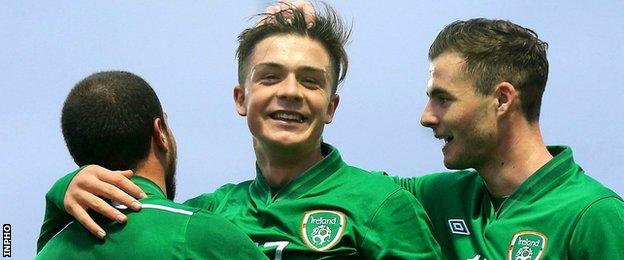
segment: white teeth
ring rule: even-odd
[[[445,144],[449,143],[452,139],[452,137],[444,136],[437,136],[437,135],[434,137],[441,141]]]
[[[303,122],[303,118],[301,115],[297,114],[281,112],[280,113],[276,113],[272,116],[274,119],[287,120],[294,121]]]

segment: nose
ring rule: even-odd
[[[278,98],[283,99],[294,101],[298,101],[303,99],[302,91],[302,87],[297,80],[295,76],[291,74],[283,81],[282,81],[276,94]]]
[[[438,124],[438,120],[434,113],[433,109],[432,108],[431,101],[428,101],[421,115],[420,122],[422,126],[427,127],[433,128],[434,126]]]

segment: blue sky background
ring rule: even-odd
[[[33,258],[44,207],[44,194],[55,180],[76,167],[66,150],[60,129],[60,113],[63,101],[73,85],[82,78],[94,72],[113,69],[131,71],[143,77],[154,87],[167,113],[178,143],[178,200],[181,201],[212,190],[227,182],[239,182],[254,177],[254,157],[246,121],[235,113],[232,92],[236,79],[235,47],[237,34],[254,23],[250,15],[264,11],[267,1],[225,1],[3,1],[0,7],[0,169],[2,176],[0,222],[12,224],[13,256],[17,259]],[[431,131],[419,125],[419,116],[426,102],[425,89],[428,65],[426,56],[429,44],[445,25],[455,20],[482,17],[507,19],[533,29],[549,44],[550,75],[542,107],[541,123],[546,143],[572,145],[577,160],[589,174],[622,195],[624,191],[624,183],[619,164],[624,157],[624,130],[621,106],[624,100],[623,76],[624,1],[469,1],[329,1],[353,27],[352,43],[348,47],[350,70],[346,81],[339,89],[341,100],[334,122],[326,128],[324,139],[338,147],[347,163],[369,169],[382,169],[399,176],[415,176],[443,169],[440,141],[433,139]]]

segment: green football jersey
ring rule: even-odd
[[[245,232],[267,256],[273,259],[315,259],[319,258],[358,259],[402,258],[407,259],[441,259],[440,249],[431,232],[431,223],[420,203],[409,193],[384,176],[370,174],[370,172],[347,165],[341,158],[338,150],[324,143],[322,147],[325,158],[286,186],[278,190],[271,190],[258,169],[256,179],[238,184],[227,184],[210,194],[205,194],[184,203],[190,206],[207,209],[231,221]],[[64,211],[63,199],[69,183],[76,173],[66,176],[57,182],[48,193],[48,203],[42,231],[43,242],[48,233],[64,226],[72,218]]]
[[[511,195],[499,203],[493,202],[481,178],[477,172],[469,170],[434,174],[406,179],[393,177],[396,182],[416,196],[421,202],[433,223],[435,236],[441,247],[445,259],[510,259],[514,260],[545,259],[624,259],[624,203],[618,195],[585,174],[582,168],[574,162],[571,148],[555,146],[547,148],[554,158],[531,176]]]
[[[104,241],[93,236],[77,222],[73,222],[48,241],[42,241],[36,259],[192,259],[267,259],[243,232],[224,218],[200,209],[178,204],[166,199],[161,189],[155,184],[149,180],[135,175],[131,180],[140,187],[149,197],[141,200],[142,206],[141,211],[122,210],[128,217],[128,222],[124,225],[118,224],[110,220],[98,219],[98,223],[109,233]]]
[[[227,218],[246,232],[271,259],[310,259],[325,258],[348,259],[372,259],[391,258],[414,259],[441,259],[440,249],[430,231],[430,222],[422,207],[411,194],[383,176],[373,175],[369,172],[346,164],[341,158],[337,149],[323,143],[324,159],[286,186],[276,191],[272,190],[265,181],[259,169],[254,180],[236,184],[225,185],[214,192],[190,200],[185,204],[208,209]]]

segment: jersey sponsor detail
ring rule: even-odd
[[[306,212],[303,218],[301,231],[302,233],[302,237],[306,245],[312,249],[319,251],[324,251],[330,249],[339,242],[344,232],[346,221],[344,213],[338,211],[326,210],[315,210]]]
[[[508,260],[536,260],[540,259],[543,254],[546,247],[547,237],[543,234],[538,232],[530,231],[523,231],[515,234],[512,239],[509,247],[508,254]]]
[[[468,228],[463,219],[450,219],[448,220],[450,231],[451,229],[451,233],[455,234],[466,235],[470,235],[470,232]]]

